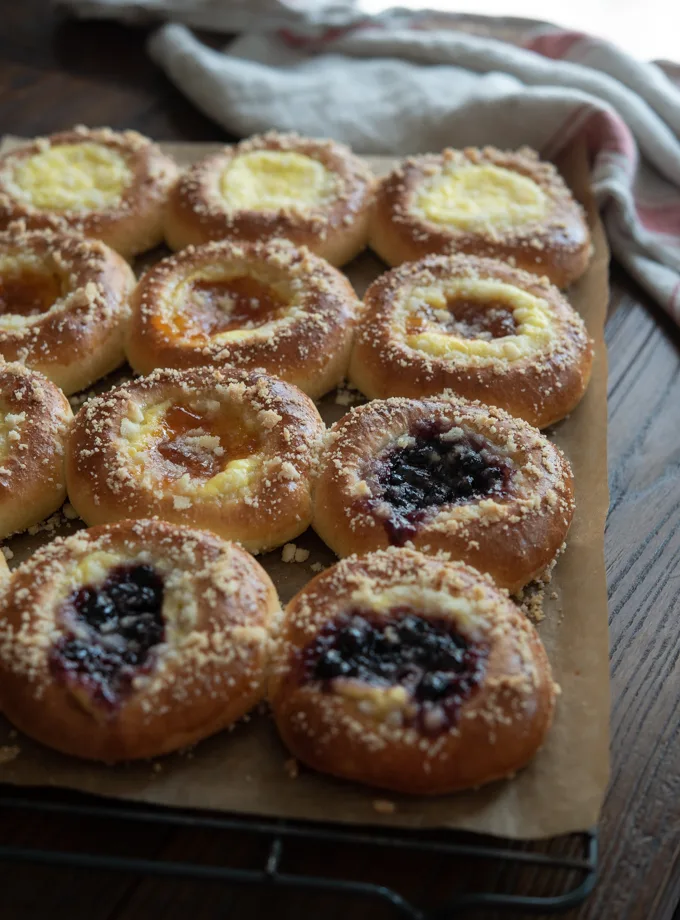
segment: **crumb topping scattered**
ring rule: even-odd
[[[65,599],[83,586],[100,584],[111,569],[122,564],[152,566],[164,583],[162,614],[165,625],[164,640],[154,651],[154,665],[134,678],[130,704],[138,708],[144,721],[163,716],[175,706],[182,707],[204,697],[223,698],[237,686],[250,696],[262,684],[269,643],[269,631],[276,608],[276,595],[268,577],[248,553],[207,533],[153,521],[139,520],[83,531],[66,538],[59,537],[39,550],[17,569],[3,600],[5,614],[0,624],[0,667],[28,682],[35,697],[42,698],[51,682],[50,652],[69,627],[59,616]],[[96,703],[78,694],[79,704],[96,708]]]
[[[305,138],[293,133],[282,134],[272,131],[251,138],[208,157],[189,168],[179,181],[173,197],[177,210],[199,224],[203,238],[219,239],[225,236],[251,238],[254,232],[261,238],[286,237],[310,235],[315,239],[324,239],[334,230],[345,228],[370,204],[374,179],[363,162],[346,147],[333,141]],[[263,175],[263,164],[269,167]]]
[[[530,724],[535,712],[537,697],[546,680],[544,660],[537,656],[538,641],[534,628],[492,580],[464,564],[451,562],[441,557],[427,557],[411,550],[391,548],[362,557],[352,556],[332,567],[299,592],[287,608],[284,631],[274,648],[272,702],[279,716],[284,706],[293,733],[303,736],[319,758],[340,736],[364,750],[377,753],[395,744],[397,749],[416,749],[425,763],[449,758],[453,750],[447,740],[465,735],[477,722],[480,730],[491,736],[510,725]],[[356,605],[381,617],[391,617],[390,610],[408,608],[439,623],[447,619],[472,643],[483,643],[488,649],[488,661],[478,690],[461,704],[460,719],[442,730],[419,729],[407,717],[406,711],[411,703],[404,687],[361,684],[352,678],[335,678],[330,689],[299,678],[299,654],[330,622],[334,622],[342,612]],[[554,688],[548,675],[549,694],[554,697]]]

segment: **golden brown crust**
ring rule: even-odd
[[[85,404],[76,417],[67,452],[67,489],[72,504],[88,525],[134,517],[154,517],[209,529],[225,538],[237,540],[254,553],[285,543],[305,530],[311,519],[310,473],[325,428],[312,401],[292,385],[261,373],[208,367],[182,371],[165,369],[125,384]]]
[[[547,568],[565,540],[574,511],[573,477],[567,460],[555,446],[531,426],[498,409],[459,399],[430,399],[421,401],[397,398],[369,403],[351,411],[332,427],[315,476],[313,528],[340,557],[386,548],[392,543],[410,541],[415,548],[427,553],[445,552],[492,576],[499,586],[515,592]],[[386,452],[408,446],[424,424],[455,439],[478,435],[507,469],[507,480],[500,493],[452,504],[432,505],[424,514],[413,517],[413,528],[395,529],[395,510],[385,499],[380,478]]]
[[[73,417],[68,401],[60,390],[43,375],[16,364],[0,364],[0,540],[42,520],[60,507],[66,497],[64,460],[65,443]]]
[[[266,243],[214,242],[197,248],[189,247],[157,264],[144,275],[131,297],[132,315],[126,347],[128,359],[135,371],[146,374],[156,367],[184,367],[227,364],[250,369],[261,368],[297,386],[315,399],[340,383],[347,371],[355,315],[359,306],[355,293],[345,277],[321,258],[282,239]],[[191,286],[194,276],[207,290],[208,302],[204,304]],[[217,306],[210,305],[211,284],[217,287]],[[253,298],[240,297],[240,290],[252,290]],[[261,310],[269,296],[271,309]],[[226,325],[231,315],[237,315],[234,324]]]
[[[350,382],[371,399],[398,396],[421,398],[447,391],[498,406],[542,429],[571,413],[582,397],[590,379],[594,347],[582,320],[561,293],[545,279],[510,267],[497,260],[463,255],[439,255],[401,266],[379,277],[364,294],[365,309],[356,330],[349,372]],[[480,339],[478,331],[460,333],[454,314],[458,306],[482,320],[498,307],[495,286],[507,300],[502,308],[513,329]],[[454,292],[450,300],[442,296],[442,309],[436,310],[423,301],[423,296],[440,296],[448,289]],[[442,347],[427,351],[433,334]],[[419,323],[421,328],[411,335],[408,324]]]
[[[134,273],[122,257],[99,241],[83,238],[73,233],[46,231],[26,231],[23,222],[16,222],[0,235],[0,299],[4,308],[0,314],[0,353],[7,361],[17,361],[43,373],[61,388],[67,395],[85,388],[120,365],[125,359],[123,348],[124,332],[129,313],[128,296],[135,283]],[[41,307],[25,313],[12,311],[13,297],[33,283],[53,290]]]
[[[366,246],[374,184],[372,175],[365,165],[345,146],[332,141],[307,138],[294,134],[281,134],[272,131],[249,139],[211,155],[190,167],[179,180],[169,198],[165,221],[165,235],[169,246],[175,250],[220,239],[250,243],[284,237],[297,245],[305,245],[316,254],[339,266],[351,260]],[[238,157],[257,151],[277,151],[299,153],[320,163],[335,179],[336,191],[322,207],[269,210],[233,210],[226,204],[218,188],[221,174]]]
[[[556,693],[547,656],[534,627],[493,583],[470,567],[402,549],[349,558],[313,579],[288,605],[274,655],[269,694],[280,735],[295,756],[311,767],[337,776],[409,794],[440,794],[475,786],[509,776],[529,762],[543,742],[552,720]],[[482,678],[449,724],[427,731],[443,713],[436,703],[419,711],[415,698],[400,685],[373,684],[351,677],[321,682],[304,673],[304,650],[311,648],[323,627],[357,609],[395,624],[409,610],[417,616],[451,622],[458,634],[483,653]]]
[[[80,126],[72,130],[37,139],[0,157],[0,228],[4,229],[13,221],[21,219],[32,229],[46,229],[77,232],[100,240],[128,259],[157,245],[163,240],[163,212],[169,189],[177,179],[178,171],[174,162],[146,137],[134,131],[115,132],[108,128],[90,129]],[[119,202],[100,209],[56,210],[36,207],[19,194],[13,176],[17,166],[30,157],[55,147],[87,143],[107,148],[121,155],[131,173],[131,180],[123,190]]]
[[[67,754],[109,762],[156,756],[194,743],[232,724],[263,698],[270,629],[279,611],[277,594],[267,574],[247,552],[210,534],[155,521],[127,521],[58,539],[40,549],[15,571],[0,600],[0,691],[4,712],[16,727],[37,740]],[[98,572],[95,588],[116,564],[151,564],[164,580],[162,615],[165,626],[163,640],[149,651],[150,667],[142,668],[119,703],[106,707],[81,684],[64,679],[53,653],[61,638],[73,634],[73,625],[63,621],[62,612],[67,597],[89,582],[83,572]]]
[[[446,149],[440,154],[429,154],[408,158],[379,183],[372,217],[369,243],[372,249],[391,266],[415,260],[432,253],[456,252],[497,258],[521,269],[546,277],[560,288],[565,288],[583,274],[588,264],[592,250],[588,228],[582,208],[573,198],[563,179],[552,164],[540,160],[530,147],[508,152],[485,146],[485,148]],[[539,187],[547,198],[548,210],[542,219],[508,228],[495,227],[491,224],[478,228],[459,228],[443,223],[435,223],[414,210],[414,199],[425,181],[450,170],[471,165],[500,167],[528,178]]]

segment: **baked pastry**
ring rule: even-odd
[[[28,231],[20,221],[0,235],[0,356],[9,361],[18,361],[45,374],[67,394],[83,389],[124,362],[124,330],[129,314],[128,296],[135,283],[134,273],[122,257],[99,241],[85,239],[73,233],[46,231]]]
[[[379,183],[370,229],[370,247],[391,266],[415,260],[432,253],[457,252],[498,258],[514,266],[545,277],[561,288],[567,287],[585,271],[591,255],[590,236],[584,213],[554,166],[540,160],[533,150],[504,151],[486,148],[447,149],[440,153],[408,158]]]
[[[298,249],[284,239],[266,243],[243,243],[219,242],[186,249],[156,264],[143,276],[132,297],[132,315],[126,349],[129,362],[138,373],[147,373],[156,367],[181,367],[228,364],[248,368],[261,368],[296,385],[315,399],[340,383],[347,373],[354,321],[360,303],[345,276],[305,248]]]
[[[175,182],[178,172],[175,163],[147,138],[134,131],[115,132],[108,128],[90,129],[80,126],[72,130],[40,138],[12,150],[0,157],[0,228],[4,229],[12,221],[22,218],[30,228],[74,231],[101,240],[127,258],[157,245],[163,240],[163,209],[170,186]]]
[[[165,369],[130,382],[87,402],[76,416],[67,451],[67,487],[70,500],[79,515],[90,525],[130,518],[154,517],[211,530],[224,538],[237,540],[252,552],[262,552],[294,538],[307,528],[311,519],[310,473],[325,427],[312,401],[294,386],[262,373],[206,368],[181,371]]]
[[[442,794],[508,777],[528,763],[539,749],[552,722],[556,690],[547,656],[535,628],[503,592],[470,567],[400,548],[346,559],[309,582],[289,603],[275,651],[269,695],[279,733],[295,757],[317,770],[395,791],[414,794]]]
[[[339,266],[349,261],[366,246],[374,180],[368,168],[345,146],[332,141],[307,138],[298,135],[270,132],[222,149],[191,166],[179,180],[169,197],[165,226],[166,241],[173,250],[222,239],[242,242],[286,238]]]
[[[0,363],[0,540],[45,519],[61,506],[66,496],[64,461],[65,443],[73,416],[69,402],[58,388],[41,374],[14,363]]]
[[[197,742],[233,724],[259,702],[264,694],[270,628],[279,611],[277,594],[265,570],[241,548],[204,532],[156,521],[128,521],[76,533],[43,546],[16,570],[0,601],[0,697],[4,713],[18,729],[42,743],[70,755],[109,762],[157,756]]]
[[[594,350],[583,321],[559,291],[546,280],[487,258],[458,255],[440,255],[405,264],[379,277],[364,295],[365,310],[356,331],[349,372],[350,382],[370,398],[401,396],[420,398],[447,391],[498,406],[538,427],[547,427],[572,411],[581,399],[589,382]]]
[[[566,538],[574,510],[573,476],[562,452],[531,426],[501,410],[460,399],[429,399],[420,401],[398,398],[372,402],[351,411],[332,427],[315,481],[313,527],[322,539],[341,557],[409,543],[426,553],[444,552],[492,576],[498,585],[514,593],[538,575],[552,562]]]

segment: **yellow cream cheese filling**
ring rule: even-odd
[[[496,359],[510,361],[522,359],[545,349],[554,335],[552,315],[547,301],[506,283],[490,279],[474,279],[458,278],[441,285],[414,289],[395,317],[398,332],[409,347],[437,358]],[[480,311],[484,310],[486,304],[503,305],[511,312],[517,327],[514,334],[491,339],[467,338],[451,333],[437,331],[437,318],[450,317],[447,304],[457,299],[478,302]],[[424,331],[413,334],[406,333],[406,325],[409,318],[423,318],[423,306],[435,311],[435,321],[425,321],[429,327]]]
[[[542,220],[546,217],[548,210],[548,198],[542,189],[529,178],[518,173],[498,166],[469,164],[465,166],[446,167],[436,175],[425,180],[415,198],[415,208],[430,222],[466,231],[478,231],[488,228],[507,229]]]
[[[316,160],[303,154],[287,151],[263,150],[243,154],[236,157],[229,163],[220,176],[218,188],[223,200],[230,209],[249,211],[278,211],[282,210],[305,211],[325,205],[336,196],[337,182],[336,176]]]
[[[37,209],[80,212],[101,210],[118,204],[125,190],[131,183],[133,175],[124,158],[120,153],[106,146],[90,142],[52,146],[17,162],[12,178],[12,190],[16,197]]]

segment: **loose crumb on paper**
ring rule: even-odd
[[[544,607],[545,593],[545,587],[537,582],[533,582],[523,588],[516,596],[512,597],[529,620],[536,624],[540,623],[545,617]]]
[[[318,562],[314,562],[310,567],[311,571],[317,573],[322,572],[325,568],[325,567],[322,563]]]
[[[2,552],[6,560],[6,561],[10,561],[14,556],[14,555],[13,551],[8,547],[4,546],[2,548]]]
[[[20,747],[16,745],[8,745],[4,746],[0,746],[0,766],[11,762],[19,756],[20,752]]]
[[[64,523],[64,519],[62,516],[61,511],[58,511],[45,520],[35,525],[31,525],[25,532],[32,536],[42,533],[54,534]]]
[[[392,801],[384,799],[375,799],[372,804],[375,811],[381,814],[393,814],[396,810],[396,804]]]
[[[284,544],[281,557],[284,563],[301,563],[306,561],[310,554],[309,550],[298,547],[293,543]]]
[[[348,406],[358,402],[364,399],[363,394],[348,385],[337,387],[335,398],[335,404],[342,406]]]
[[[560,548],[555,558],[537,578],[524,587],[518,594],[514,595],[513,599],[524,613],[534,624],[538,624],[545,619],[544,605],[546,597],[547,588],[551,583],[556,563],[558,558],[566,547],[564,543]],[[558,593],[554,590],[549,593],[550,600],[558,600]]]
[[[68,502],[64,504],[62,509],[64,516],[67,520],[75,520],[79,518],[78,514],[74,507]]]
[[[299,773],[298,763],[296,759],[290,758],[284,762],[284,769],[290,779],[295,779],[298,777]]]

